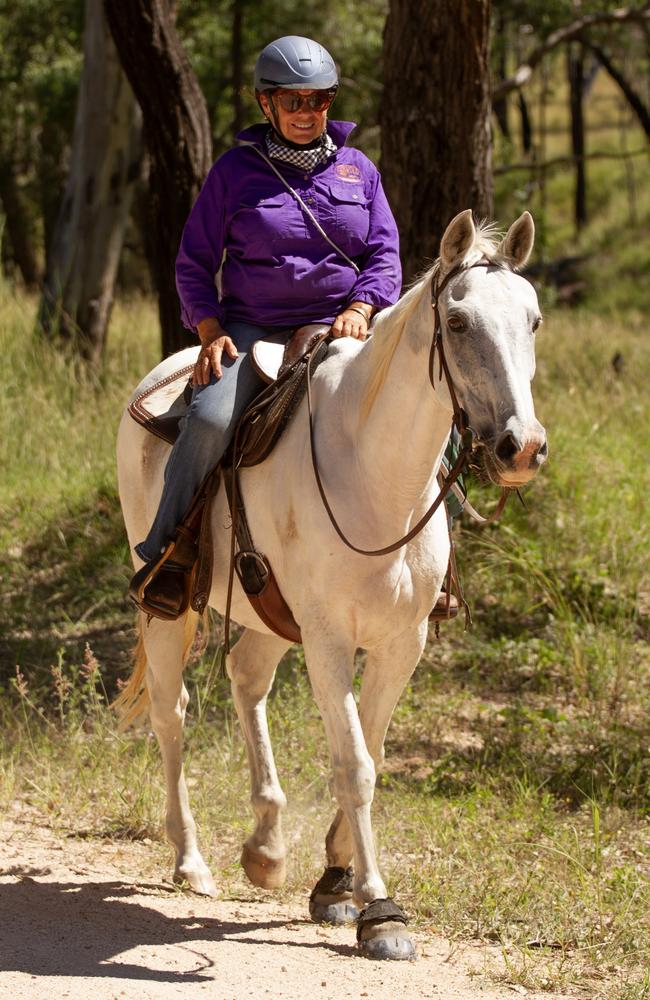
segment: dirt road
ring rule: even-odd
[[[270,894],[248,893],[212,900],[188,894],[139,874],[150,871],[151,849],[139,844],[59,836],[38,822],[19,819],[0,822],[0,997],[57,1000],[64,998],[91,1000],[195,1000],[202,996],[218,1000],[281,998],[285,1000],[339,1000],[368,997],[377,1000],[512,1000],[517,996],[552,1000],[557,994],[534,994],[517,985],[494,986],[485,975],[486,966],[498,967],[498,948],[458,948],[443,939],[422,932],[414,934],[420,958],[416,963],[373,963],[355,955],[354,930],[317,927],[306,918],[306,900],[279,902]]]

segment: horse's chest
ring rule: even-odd
[[[291,573],[286,578],[292,593],[291,605],[296,607],[298,620],[303,621],[327,608],[329,622],[337,631],[350,634],[357,646],[369,647],[421,621],[428,613],[442,578],[432,565],[426,574],[421,572],[419,563],[416,570],[404,559],[391,565],[380,565],[377,560],[367,557],[343,558],[339,552],[336,558],[319,563],[311,572]]]

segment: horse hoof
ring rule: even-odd
[[[357,926],[357,942],[362,955],[372,960],[415,961],[417,957],[414,946],[405,928],[407,918],[403,910],[390,898],[374,900],[361,911]]]
[[[180,867],[174,872],[174,883],[183,886],[187,886],[192,891],[198,894],[213,897],[218,894],[216,884],[210,872],[207,868],[203,869],[192,869]]]
[[[253,849],[245,844],[242,851],[240,862],[249,880],[254,885],[266,889],[274,889],[279,888],[284,884],[286,877],[286,865],[284,857],[275,859]]]
[[[342,900],[326,903],[319,902],[318,899],[310,899],[309,908],[310,918],[317,923],[338,926],[346,925],[354,923],[358,920],[359,915],[359,911],[355,905],[349,900]]]
[[[362,955],[370,960],[415,961],[417,957],[414,946],[403,925],[396,922],[387,922],[368,929],[368,937],[362,937],[359,941],[359,948]]]
[[[312,891],[309,902],[309,911],[311,918],[314,922],[339,926],[356,922],[359,917],[359,911],[352,901],[352,868],[332,867],[327,867]]]

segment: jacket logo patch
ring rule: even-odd
[[[343,163],[335,165],[335,172],[338,177],[344,181],[352,183],[357,183],[361,181],[361,169],[355,165]]]

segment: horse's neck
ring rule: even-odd
[[[366,484],[365,495],[408,522],[413,513],[430,503],[436,477],[448,438],[451,424],[451,414],[446,389],[438,385],[434,392],[429,379],[429,352],[433,331],[433,317],[426,296],[422,296],[395,350],[388,375],[367,416],[362,411],[364,392],[375,367],[380,337],[387,335],[388,330],[382,330],[361,350],[343,377],[353,381],[353,391],[345,393],[346,406],[350,408],[345,420],[354,450],[354,474]]]

